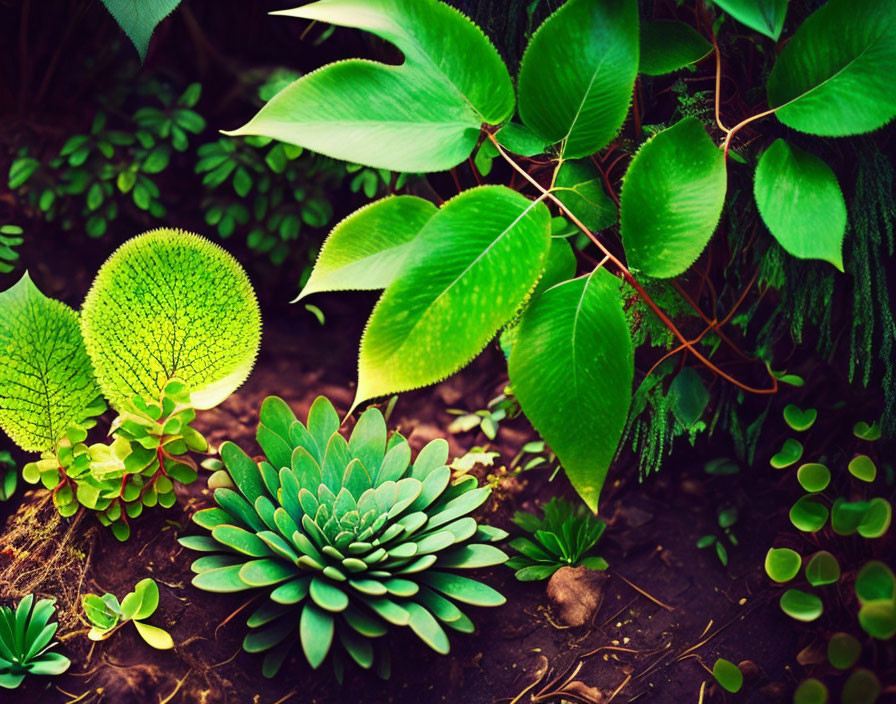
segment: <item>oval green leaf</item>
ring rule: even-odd
[[[793,704],[827,704],[829,693],[827,688],[820,680],[813,678],[808,678],[801,683],[797,688],[794,694]]]
[[[821,586],[836,583],[840,578],[841,572],[839,563],[834,555],[827,551],[822,550],[815,553],[810,557],[806,567],[805,573],[807,581],[813,586]]]
[[[466,191],[447,203],[428,222],[418,236],[418,256],[386,290],[371,315],[360,346],[359,379],[355,402],[436,383],[469,362],[514,314],[527,293],[533,288],[543,267],[550,243],[550,217],[545,204],[531,201],[503,186],[486,186]]]
[[[868,635],[880,640],[890,640],[896,633],[896,599],[880,599],[865,602],[859,611],[858,618],[861,627]]]
[[[841,704],[875,704],[881,692],[881,685],[877,675],[866,669],[860,668],[852,672],[844,685],[841,695]]]
[[[873,482],[876,477],[876,466],[869,456],[861,454],[855,457],[849,462],[848,467],[850,474],[864,482]]]
[[[827,652],[828,659],[832,666],[838,669],[843,670],[850,669],[857,661],[861,654],[862,647],[859,641],[853,636],[847,633],[839,632],[832,635],[828,642]]]
[[[250,122],[229,135],[263,135],[353,163],[404,172],[430,172],[450,169],[468,158],[477,143],[482,123],[499,124],[511,115],[514,105],[513,87],[505,65],[481,30],[458,11],[436,0],[326,0],[274,13],[365,30],[395,45],[404,54],[404,62],[396,66],[355,59],[336,62],[302,77],[275,95]]]
[[[890,503],[885,499],[879,497],[875,497],[870,500],[866,509],[857,528],[857,532],[864,538],[873,539],[882,537],[888,531],[892,518],[892,508]]]
[[[794,550],[787,548],[770,548],[765,559],[765,571],[770,578],[779,583],[784,583],[789,581],[797,575],[800,569],[802,562],[801,556]]]
[[[545,21],[534,34],[523,56],[518,82],[520,116],[526,125],[551,143],[562,142],[562,153],[567,159],[591,155],[601,149],[617,134],[627,115],[639,61],[637,1],[633,0],[569,0]]]
[[[643,145],[633,159],[625,176],[621,198],[621,225],[623,241],[630,267],[653,277],[666,278],[677,276],[689,268],[707,245],[719,220],[724,202],[727,184],[724,156],[707,134],[703,126],[696,118],[688,117],[658,134]]]
[[[892,67],[896,62],[896,3],[873,0],[830,0],[807,19],[781,51],[767,82],[768,102],[781,122],[797,130],[823,136],[847,136],[873,131],[896,117],[896,91],[892,90]]]
[[[763,220],[772,234],[785,250],[797,258],[822,260],[829,262],[843,272],[842,249],[847,222],[846,204],[835,174],[822,160],[810,153],[790,144],[779,138],[761,156],[755,172],[754,193],[757,205]]]
[[[863,603],[880,600],[896,600],[896,578],[890,568],[881,561],[868,561],[859,571],[856,577],[855,588],[857,598]]]
[[[697,62],[712,52],[712,46],[691,26],[679,21],[658,21],[640,20],[640,54],[639,73],[650,75],[661,75],[670,73]]]
[[[789,589],[781,596],[780,603],[780,607],[785,614],[797,620],[805,622],[810,622],[815,620],[820,617],[823,611],[823,605],[821,599],[814,594],[795,589]]]
[[[718,658],[713,667],[712,673],[717,682],[727,691],[733,693],[739,692],[743,684],[743,674],[737,665],[723,658]]]
[[[828,508],[814,499],[816,495],[807,495],[799,499],[791,508],[789,515],[792,524],[799,530],[806,532],[815,532],[821,529],[826,522],[829,514]]]
[[[511,384],[524,412],[560,460],[572,484],[589,507],[596,512],[599,496],[622,433],[630,405],[633,370],[632,342],[622,309],[618,279],[600,268],[591,275],[557,285],[545,292],[525,313],[508,364]]]
[[[820,463],[805,463],[799,467],[797,474],[797,478],[800,484],[807,492],[814,493],[821,492],[829,485],[831,478],[831,474],[828,468],[824,465]]]
[[[174,643],[170,634],[166,631],[162,629],[140,621],[135,620],[133,622],[140,636],[147,644],[156,649],[162,650],[166,650],[174,648]]]

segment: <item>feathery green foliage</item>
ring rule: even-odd
[[[454,603],[498,607],[505,597],[478,581],[454,574],[453,570],[485,567],[505,562],[507,555],[487,543],[505,538],[506,532],[478,524],[469,514],[486,500],[491,490],[467,475],[451,485],[447,442],[436,439],[422,449],[412,464],[409,443],[397,432],[389,437],[381,411],[373,407],[361,415],[348,441],[339,433],[339,417],[329,401],[320,396],[311,407],[306,428],[280,398],[270,397],[262,404],[257,439],[267,458],[258,464],[231,442],[220,448],[226,470],[214,479],[216,508],[201,510],[193,520],[212,535],[180,538],[183,546],[209,554],[193,562],[194,586],[212,592],[257,591],[269,597],[247,620],[251,630],[242,644],[247,652],[267,652],[262,672],[272,678],[299,640],[309,664],[316,669],[331,652],[337,675],[341,676],[345,653],[362,668],[371,668],[377,658],[379,675],[389,676],[388,650],[381,639],[390,626],[407,626],[437,653],[448,653],[449,642],[443,626],[469,633],[474,623]]]
[[[554,497],[542,506],[543,518],[539,519],[536,515],[522,511],[514,513],[513,522],[532,535],[532,539],[522,537],[514,539],[508,543],[519,554],[506,562],[507,566],[515,570],[515,577],[521,581],[533,581],[546,579],[563,566],[575,567],[582,566],[594,570],[605,570],[608,565],[602,557],[589,555],[605,530],[606,524],[588,511],[584,505],[572,503],[561,498]]]
[[[71,663],[68,658],[51,650],[56,643],[51,643],[59,624],[50,620],[55,612],[54,601],[42,598],[35,603],[33,595],[29,594],[22,598],[15,610],[7,606],[0,606],[0,688],[16,689],[28,674],[51,676],[59,675],[66,671]]]

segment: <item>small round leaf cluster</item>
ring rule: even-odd
[[[22,599],[15,610],[7,606],[0,606],[0,687],[14,689],[19,686],[27,674],[52,676],[61,674],[67,670],[71,664],[68,658],[51,650],[55,644],[51,643],[59,624],[49,622],[55,612],[54,601],[42,598],[35,603],[33,595],[29,594]]]
[[[267,458],[258,464],[232,443],[223,444],[220,453],[233,488],[214,477],[216,507],[199,511],[193,520],[212,535],[184,537],[180,542],[188,548],[209,553],[193,562],[194,586],[212,592],[264,590],[269,598],[247,619],[250,630],[242,645],[247,652],[266,652],[263,673],[271,678],[293,651],[297,636],[309,664],[316,669],[331,652],[337,676],[342,676],[346,654],[363,669],[371,668],[376,660],[379,675],[389,677],[389,657],[383,638],[391,626],[408,627],[426,644],[442,655],[450,650],[445,628],[470,633],[475,625],[457,605],[499,606],[505,597],[479,581],[452,572],[504,563],[508,556],[489,543],[506,538],[505,531],[482,525],[468,515],[488,499],[489,487],[477,488],[476,478],[467,476],[451,483],[447,443],[439,438],[423,448],[412,465],[410,445],[398,432],[388,436],[385,419],[377,408],[363,412],[348,441],[338,432],[340,420],[329,400],[319,396],[310,409],[307,426],[300,423],[284,401],[270,396],[261,407],[257,439]]]

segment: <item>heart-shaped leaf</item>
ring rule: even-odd
[[[414,240],[424,225],[437,211],[436,206],[420,197],[401,195],[384,198],[355,211],[336,226],[324,242],[310,277],[296,301],[316,292],[350,290],[373,290],[386,288],[401,271],[411,251]]]
[[[785,468],[794,464],[802,457],[803,451],[803,447],[800,442],[792,438],[787,438],[784,442],[781,449],[771,458],[770,463],[773,468],[780,469]]]
[[[875,421],[871,425],[861,420],[860,422],[856,423],[853,429],[854,435],[860,439],[870,441],[878,440],[881,436],[881,429],[879,423]]]
[[[892,90],[892,67],[896,62],[896,4],[871,0],[830,0],[806,19],[780,53],[767,82],[768,101],[780,121],[797,130],[823,136],[846,136],[872,131],[886,124],[896,116],[896,91]]]
[[[697,62],[712,51],[712,46],[691,26],[679,21],[656,21],[642,20],[640,24],[640,55],[639,72],[648,75],[661,75],[670,73]]]
[[[823,605],[821,599],[814,594],[795,589],[789,589],[780,598],[780,607],[784,613],[793,618],[800,621],[807,622],[813,621],[820,617],[823,611]]]
[[[452,374],[474,357],[514,314],[529,291],[533,288],[542,270],[550,242],[550,216],[544,203],[531,201],[505,187],[487,186],[468,190],[445,204],[425,225],[418,236],[416,256],[386,290],[371,316],[360,345],[359,376],[356,402],[434,383]]]
[[[831,474],[829,470],[825,465],[818,463],[807,463],[800,466],[797,472],[797,478],[800,484],[807,492],[814,493],[821,492],[829,485],[831,478]]]
[[[810,557],[805,570],[807,581],[813,586],[819,586],[836,583],[839,580],[841,572],[839,564],[835,556],[829,552],[821,550],[815,553]]]
[[[395,45],[404,54],[404,62],[396,66],[356,59],[340,61],[303,76],[273,97],[250,122],[229,135],[262,135],[304,147],[335,158],[393,171],[426,172],[450,169],[468,158],[476,145],[482,123],[499,124],[511,115],[514,105],[513,87],[505,65],[483,32],[458,11],[436,0],[325,0],[274,13],[365,30]]]
[[[789,515],[792,524],[798,529],[804,532],[815,532],[821,529],[827,520],[829,512],[828,508],[814,499],[815,495],[808,495],[799,499],[791,508]]]
[[[783,414],[784,420],[791,428],[799,432],[807,430],[813,425],[817,417],[817,409],[811,409],[802,410],[794,404],[788,404],[784,409]]]
[[[842,248],[847,222],[846,204],[838,182],[832,170],[818,157],[779,138],[761,156],[755,172],[754,194],[762,219],[781,246],[793,256],[804,259],[817,259],[829,262],[843,272]]]
[[[658,134],[643,145],[633,159],[625,176],[621,198],[621,227],[624,246],[630,267],[653,277],[666,278],[677,276],[689,268],[706,246],[719,220],[724,202],[727,184],[724,156],[707,134],[703,126],[696,118],[688,117]]]
[[[787,10],[788,0],[714,0],[716,4],[735,19],[747,26],[777,41],[782,30]]]
[[[779,583],[784,583],[789,581],[797,575],[800,569],[802,562],[801,556],[795,551],[788,548],[771,548],[768,552],[765,559],[765,570],[770,578]]]
[[[524,412],[560,460],[571,482],[588,506],[596,512],[601,489],[624,427],[630,405],[633,370],[632,342],[622,309],[618,278],[599,268],[594,274],[562,283],[546,291],[525,313],[508,363],[511,384]]]
[[[523,56],[518,82],[520,116],[526,125],[551,143],[561,142],[562,154],[568,158],[584,157],[599,151],[617,134],[628,112],[639,60],[637,1],[633,0],[569,0],[545,21],[534,34]]]

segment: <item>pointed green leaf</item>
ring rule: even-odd
[[[419,580],[427,584],[435,590],[457,601],[476,606],[499,606],[505,603],[506,599],[491,587],[472,579],[448,573],[433,571],[427,571],[420,575]]]
[[[155,649],[164,650],[171,649],[175,646],[171,636],[166,630],[135,620],[134,624],[138,632],[145,642]]]
[[[896,3],[873,0],[830,0],[806,19],[781,51],[767,82],[768,101],[780,121],[797,130],[823,136],[847,136],[872,131],[889,122],[896,114],[896,91],[892,90],[891,68],[896,62]]]
[[[145,59],[150,39],[156,26],[180,4],[181,0],[140,0],[139,4],[131,0],[103,0],[103,3],[121,28],[130,39],[138,52],[142,63]]]
[[[310,665],[315,669],[322,663],[330,648],[333,639],[334,629],[334,620],[330,614],[311,603],[306,603],[302,611],[300,622],[300,638],[303,650]]]
[[[549,213],[543,203],[535,203],[502,186],[486,186],[466,191],[446,204],[426,224],[418,237],[418,256],[386,290],[372,314],[361,342],[356,402],[434,383],[457,371],[475,356],[513,315],[527,292],[533,288],[544,263],[549,244]],[[454,334],[464,329],[462,337]]]
[[[511,383],[524,412],[558,457],[573,485],[591,509],[596,510],[600,492],[625,424],[631,397],[631,385],[634,373],[632,344],[622,307],[618,280],[602,268],[591,275],[560,284],[545,292],[525,313],[508,364]]]
[[[240,578],[240,571],[243,565],[234,565],[215,569],[209,570],[196,575],[192,580],[192,584],[196,587],[203,590],[220,593],[227,593],[247,590],[251,587]]]
[[[515,101],[508,71],[493,46],[474,24],[453,8],[435,0],[326,0],[275,13],[366,30],[395,45],[405,56],[399,66],[352,59],[331,64],[309,74],[279,92],[247,125],[229,134],[239,135],[258,134],[301,146],[335,158],[379,168],[408,172],[424,172],[450,169],[465,160],[477,144],[481,123],[498,124],[510,115]]]
[[[569,0],[545,21],[532,37],[522,60],[518,84],[520,116],[526,125],[551,143],[563,142],[562,151],[567,159],[587,156],[603,148],[618,132],[628,112],[639,59],[637,2],[633,0]]]
[[[225,442],[220,448],[219,453],[230,475],[242,494],[250,503],[254,503],[259,496],[268,496],[258,466],[241,448],[231,442]]]
[[[712,51],[712,46],[692,27],[682,22],[672,21],[658,21],[640,20],[640,54],[639,73],[650,75],[661,75],[670,73],[697,62]]]
[[[754,192],[759,210],[766,225],[784,249],[796,258],[826,260],[843,272],[842,249],[847,221],[845,200],[833,171],[818,157],[790,144],[779,138],[763,153],[756,168]]]
[[[629,267],[654,277],[665,278],[677,276],[685,271],[694,263],[708,243],[720,218],[727,188],[727,177],[723,153],[708,136],[702,124],[696,118],[687,117],[647,141],[634,157],[625,176],[621,196],[621,230]]]
[[[410,615],[409,626],[420,639],[436,652],[444,655],[449,652],[450,646],[447,636],[442,628],[430,612],[422,606],[413,602],[409,602],[405,606]]]
[[[3,362],[0,366],[0,425],[13,441],[27,451],[40,452],[55,448],[69,426],[82,421],[87,417],[86,411],[100,395],[80,333],[77,313],[63,303],[45,297],[36,287],[26,273],[17,284],[0,294],[0,347],[3,351]]]
[[[759,32],[777,41],[782,31],[788,5],[788,0],[714,0],[716,4],[735,19],[754,30]]]
[[[439,568],[476,569],[502,564],[507,561],[508,557],[503,551],[493,546],[480,544],[470,544],[440,555],[438,559]]]

